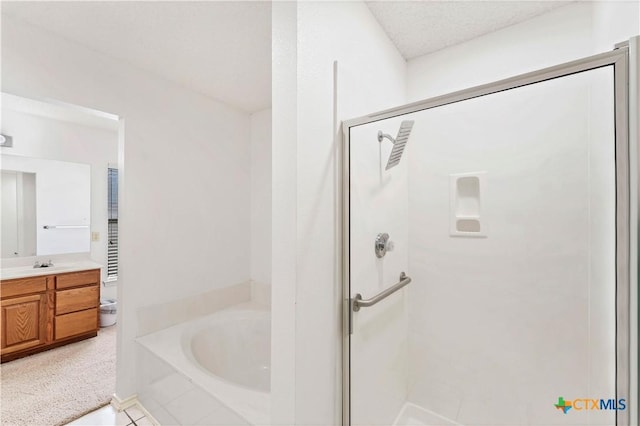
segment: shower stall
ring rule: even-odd
[[[348,425],[600,425],[629,423],[629,231],[628,48],[622,44],[616,50],[554,67],[343,122],[343,251],[344,259],[343,424]]]

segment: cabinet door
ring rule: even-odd
[[[45,343],[46,335],[46,293],[6,299],[1,302],[0,329],[1,327],[1,351],[3,355],[41,345]]]

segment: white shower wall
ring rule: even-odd
[[[400,273],[405,272],[410,276],[412,272],[408,269],[409,249],[408,220],[408,162],[406,157],[402,159],[399,165],[389,170],[384,170],[393,144],[385,139],[381,144],[377,139],[378,130],[395,136],[402,120],[392,119],[351,129],[350,179],[351,183],[350,202],[350,253],[351,298],[360,293],[364,299],[370,298],[398,282]],[[351,337],[351,415],[353,425],[391,425],[407,399],[408,359],[408,304],[405,296],[408,290],[402,290],[371,307],[363,308],[353,316],[353,333]],[[377,258],[374,249],[374,240],[379,233],[388,233],[395,247],[382,258]]]
[[[614,44],[640,33],[640,4],[636,2],[576,2],[530,20],[440,51],[408,61],[408,101],[415,101],[490,82],[613,49]],[[610,389],[612,385],[611,348],[613,344],[611,294],[605,285],[593,286],[611,280],[611,257],[605,257],[597,249],[611,247],[612,232],[596,225],[612,218],[598,217],[599,209],[590,208],[591,224],[597,226],[589,228],[590,248],[588,255],[590,269],[583,271],[590,279],[588,298],[582,300],[581,310],[587,309],[593,317],[603,321],[590,321],[587,332],[591,338],[603,330],[610,330],[602,338],[600,350],[595,346],[579,353],[588,353],[587,365],[581,360],[583,368],[582,379],[588,377],[590,395],[598,389]],[[588,131],[588,161],[581,166],[588,166],[590,191],[595,194],[601,194],[601,198],[591,198],[592,208],[612,201],[611,181],[610,145],[591,143],[611,130],[598,125],[604,122],[593,110],[605,101],[602,87],[591,87],[589,113],[594,118]],[[409,399],[420,402],[446,415],[455,416],[459,410],[464,417],[463,400],[459,386],[448,379],[439,386],[431,386],[425,382],[413,381],[409,391]],[[411,365],[429,371],[429,358],[418,349],[423,344],[436,344],[422,333],[414,330],[411,334]],[[415,268],[425,250],[412,238],[411,253],[415,254],[410,263],[414,276],[421,278],[421,272]],[[411,173],[411,199],[413,203],[423,195],[418,189]],[[496,190],[493,184],[496,176],[489,175],[488,194]],[[446,283],[453,283],[446,267],[441,274]],[[468,244],[483,245],[482,240],[469,240]],[[412,237],[417,218],[412,214]],[[478,171],[477,167],[471,164],[469,169],[456,171]],[[412,320],[417,318],[415,305],[412,310]],[[444,256],[437,248],[433,255]],[[477,318],[471,318],[469,323],[474,324]],[[463,348],[468,354],[473,348]],[[411,368],[410,376],[417,372]],[[449,226],[444,221],[439,226]],[[410,148],[416,150],[413,143]]]
[[[552,406],[559,398],[615,398],[615,221],[612,80],[611,69],[603,69],[417,113],[409,154],[409,266],[414,279],[409,290],[409,363],[408,400],[463,424],[611,424],[615,412],[579,413],[564,417]],[[449,233],[450,174],[485,172],[486,187],[481,187],[482,224],[488,227],[487,238],[452,237]]]

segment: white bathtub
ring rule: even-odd
[[[227,311],[222,315],[213,316],[209,322],[203,327],[192,329],[183,334],[183,346],[188,357],[193,360],[208,373],[234,384],[242,386],[251,390],[268,393],[270,389],[270,319],[269,312],[251,311]]]
[[[211,315],[177,325],[167,329],[138,338],[138,342],[164,361],[194,384],[201,388],[229,409],[247,421],[243,424],[265,425],[270,423],[270,312],[263,309],[234,308],[217,312]]]

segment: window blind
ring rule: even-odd
[[[108,237],[107,270],[107,278],[112,280],[117,279],[118,273],[118,170],[115,168],[108,168]]]

